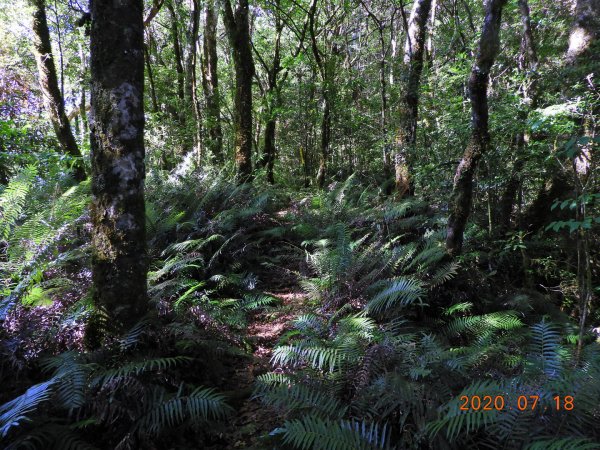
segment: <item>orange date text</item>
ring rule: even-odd
[[[514,399],[508,399],[502,395],[485,395],[481,396],[477,395],[470,396],[464,395],[459,398],[460,406],[460,410],[465,411],[502,411],[506,410],[533,411],[538,408],[544,411],[550,410],[559,411],[570,411],[574,409],[574,397],[569,395],[563,396],[554,396],[549,404],[541,405],[539,395],[521,395]]]

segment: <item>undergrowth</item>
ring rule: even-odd
[[[483,267],[474,237],[466,257],[459,262],[447,258],[443,243],[445,224],[431,205],[417,199],[396,202],[379,189],[354,176],[319,193],[290,194],[258,183],[238,185],[217,174],[197,173],[176,177],[153,172],[148,178],[147,211],[150,313],[124,336],[108,336],[102,350],[86,350],[83,339],[86,323],[94,307],[90,302],[89,187],[85,182],[74,186],[63,180],[44,180],[32,165],[16,175],[0,194],[0,255],[2,344],[0,430],[5,448],[113,448],[220,447],[235,409],[234,401],[222,393],[236,388],[229,383],[234,365],[250,362],[252,345],[245,333],[254,313],[277,308],[281,301],[267,292],[297,286],[306,294],[306,310],[291,322],[272,351],[272,370],[257,376],[253,396],[279,418],[279,426],[261,440],[263,448],[302,449],[598,448],[600,437],[595,426],[600,414],[600,350],[591,334],[585,336],[582,354],[576,360],[577,328],[552,297],[534,288],[508,284],[500,268]],[[462,396],[503,397],[506,407],[503,411],[461,410]],[[575,407],[568,411],[555,409],[555,397],[573,396]],[[539,398],[536,408],[515,409],[518,397]]]

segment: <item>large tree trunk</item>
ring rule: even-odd
[[[203,44],[202,75],[202,81],[204,94],[206,103],[207,141],[207,147],[212,156],[220,163],[223,162],[222,146],[223,140],[220,115],[220,99],[217,66],[217,38],[216,34],[218,17],[215,13],[214,4],[214,0],[206,0]]]
[[[224,22],[232,51],[236,77],[234,122],[235,134],[235,156],[237,177],[240,182],[250,181],[252,177],[252,163],[251,159],[252,149],[252,81],[254,74],[254,67],[251,48],[249,26],[249,9],[248,0],[239,0],[234,13],[231,4],[231,0],[224,0]]]
[[[479,160],[488,148],[490,139],[488,127],[488,107],[487,92],[489,80],[489,73],[499,49],[500,39],[501,13],[503,7],[507,0],[487,0],[485,4],[485,17],[480,38],[478,53],[469,78],[470,99],[472,110],[472,135],[469,143],[458,166],[454,179],[454,187],[451,200],[446,241],[446,248],[450,255],[461,254],[464,232],[471,208],[473,189],[473,179]]]
[[[404,63],[406,67],[405,91],[400,106],[400,125],[396,143],[396,150],[394,155],[396,188],[400,197],[413,191],[412,182],[410,178],[409,160],[414,156],[414,147],[416,142],[420,80],[422,71],[427,23],[431,7],[431,0],[415,0],[409,23],[404,55]]]
[[[591,50],[594,43],[600,36],[600,0],[577,0],[575,11],[575,20],[569,36],[569,44],[566,56],[566,63],[573,64],[581,57],[588,54],[597,60],[599,58],[598,51]]]
[[[82,156],[77,145],[65,112],[64,100],[59,88],[56,70],[51,47],[50,36],[47,22],[45,0],[31,0],[34,7],[33,20],[34,44],[34,51],[39,74],[39,80],[45,106],[49,114],[58,140],[64,152],[76,158],[73,168],[74,177],[78,182],[86,178]]]
[[[134,324],[147,310],[147,269],[144,188],[145,168],[143,91],[144,75],[143,0],[122,0],[116,3],[111,0],[93,0],[91,14],[91,104],[92,200],[91,212],[93,227],[92,237],[93,249],[93,299],[96,306],[106,310],[114,327],[120,331]],[[93,321],[89,337],[92,343],[98,343],[97,329]]]

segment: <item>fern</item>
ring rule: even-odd
[[[166,428],[173,428],[187,420],[196,423],[201,421],[205,422],[211,419],[222,419],[231,414],[232,410],[225,402],[223,395],[216,393],[214,389],[199,387],[192,391],[189,395],[185,396],[178,394],[171,398],[165,399],[161,396],[156,400],[148,412],[143,415],[136,423],[136,431],[145,435],[151,436],[155,436],[159,434]]]
[[[31,165],[26,167],[9,181],[9,183],[0,195],[0,240],[7,240],[10,234],[17,221],[23,212],[27,197],[30,190],[37,175],[37,168]]]
[[[373,314],[380,314],[391,308],[396,308],[406,306],[416,302],[423,306],[422,300],[424,293],[422,285],[418,280],[407,278],[397,278],[389,281],[387,287],[373,297],[367,306],[366,311]]]
[[[284,443],[301,450],[357,450],[388,449],[389,445],[387,427],[374,424],[325,420],[309,415],[300,419],[288,420],[281,429],[276,430],[276,433],[281,434]]]
[[[31,386],[24,394],[0,406],[0,434],[5,438],[11,429],[18,426],[23,422],[28,420],[27,415],[36,410],[40,404],[49,400],[53,393],[53,387],[57,379],[49,379],[51,380]]]

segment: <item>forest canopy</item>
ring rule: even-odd
[[[600,449],[600,180],[599,153],[600,0],[0,0],[0,447],[8,449],[338,449]]]

